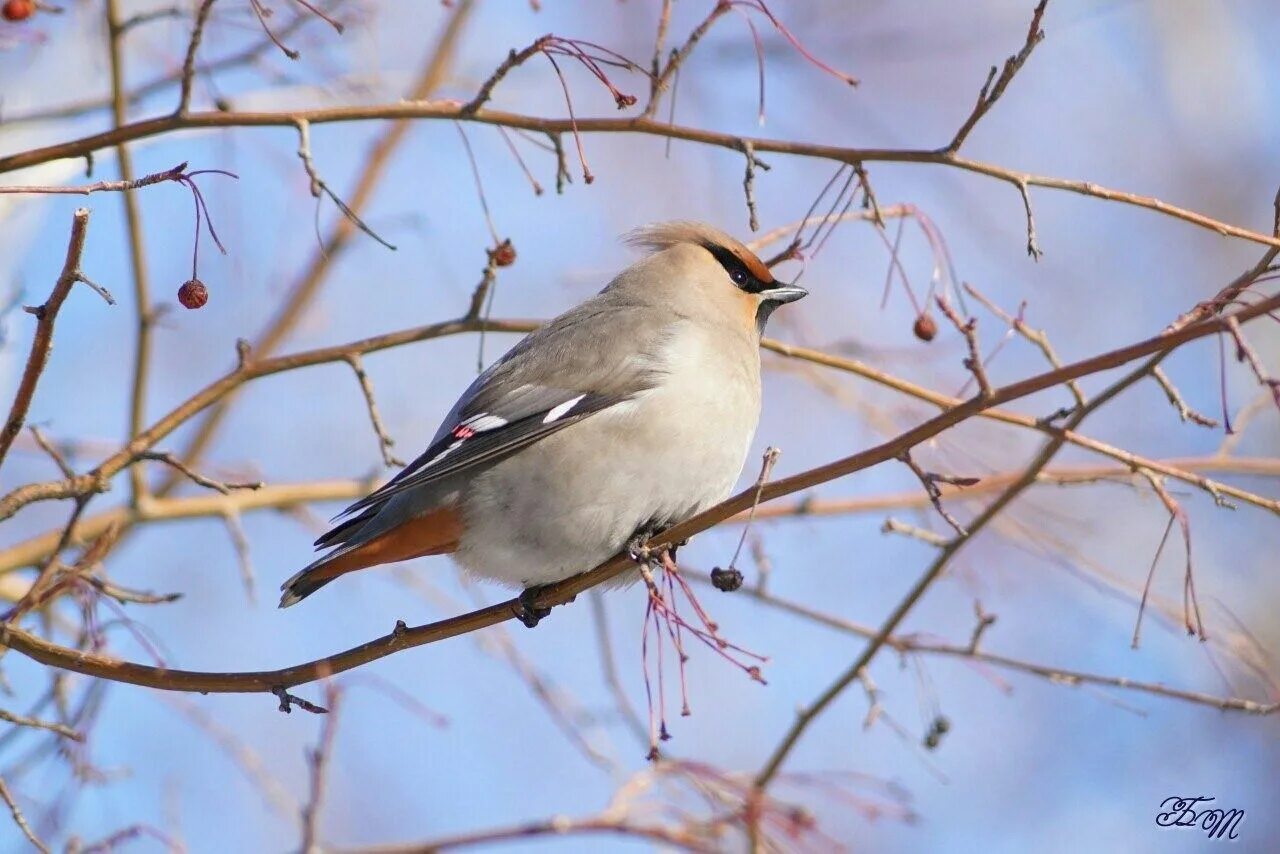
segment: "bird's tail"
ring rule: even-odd
[[[279,607],[284,608],[297,603],[341,575],[367,567],[430,555],[450,553],[457,549],[462,532],[461,516],[452,508],[441,508],[410,519],[374,535],[363,536],[358,532],[338,549],[316,560],[284,582]]]

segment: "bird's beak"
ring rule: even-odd
[[[762,291],[758,293],[763,301],[777,305],[793,302],[807,296],[809,292],[804,288],[794,285],[787,285]]]

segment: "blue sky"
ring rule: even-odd
[[[1276,722],[1141,695],[1100,693],[1006,673],[1008,691],[962,661],[881,655],[873,667],[886,711],[912,735],[906,743],[883,723],[864,731],[865,695],[850,689],[805,736],[786,768],[866,773],[909,790],[919,822],[866,821],[838,802],[807,797],[829,836],[873,850],[1204,850],[1198,832],[1155,828],[1157,805],[1171,794],[1208,794],[1247,813],[1240,844],[1262,851],[1275,826]],[[1266,232],[1278,182],[1276,24],[1265,3],[1165,4],[1153,2],[1051,3],[1045,42],[964,149],[976,159],[1145,194]],[[523,656],[599,721],[583,728],[618,765],[612,773],[587,763],[509,666],[470,637],[407,652],[367,666],[449,721],[434,727],[357,678],[341,709],[322,837],[338,846],[419,839],[556,814],[585,815],[604,808],[620,777],[644,769],[644,752],[617,717],[600,671],[592,610],[583,598],[532,632],[507,630]],[[1030,3],[776,3],[770,4],[814,53],[863,81],[854,91],[806,64],[767,31],[767,124],[756,125],[755,55],[737,15],[719,23],[681,76],[678,121],[731,132],[850,145],[929,148],[944,144],[967,113],[987,68],[1022,44]],[[912,202],[939,226],[961,278],[1046,331],[1066,361],[1151,335],[1257,260],[1258,248],[1135,208],[1033,189],[1042,260],[1027,258],[1021,200],[1011,186],[939,166],[871,165],[880,203]],[[1137,604],[1096,584],[1103,571],[1130,590],[1141,584],[1165,524],[1164,510],[1147,489],[1100,484],[1033,490],[963,552],[910,618],[906,629],[966,641],[975,597],[999,617],[986,648],[1050,665],[1231,693],[1203,646],[1153,621],[1138,651],[1128,645]],[[355,576],[284,613],[269,592],[308,559],[312,534],[294,519],[266,512],[243,518],[261,595],[247,602],[231,543],[217,518],[152,525],[116,550],[106,568],[121,584],[185,594],[177,604],[130,611],[176,667],[218,670],[271,668],[325,655],[409,623],[447,617],[472,603],[446,558]],[[281,850],[297,844],[296,803],[306,799],[305,753],[320,723],[258,696],[183,697],[260,756],[285,797],[279,809],[168,696],[119,685],[109,690],[89,745],[94,764],[128,773],[75,795],[65,825],[86,840],[141,821],[180,835],[194,851]],[[595,183],[534,197],[496,131],[468,128],[498,232],[516,244],[519,262],[499,275],[494,316],[548,318],[597,290],[632,257],[616,235],[650,220],[695,217],[745,236],[741,154],[648,138],[584,137]],[[212,292],[204,310],[166,312],[157,328],[149,421],[231,365],[235,340],[260,330],[315,247],[313,208],[290,128],[183,134],[136,148],[139,173],[188,162],[241,175],[200,179],[228,256],[202,242],[200,273]],[[398,248],[393,254],[364,238],[339,260],[285,351],[321,346],[460,315],[482,268],[487,231],[456,129],[440,121],[413,127],[365,217]],[[707,598],[730,637],[770,656],[763,688],[701,650],[690,661],[694,715],[673,721],[673,754],[753,772],[792,720],[859,652],[862,642],[734,596]],[[68,302],[31,417],[54,435],[105,442],[79,460],[87,467],[123,436],[133,314],[119,198],[96,195],[84,269],[121,299],[114,309],[79,291]],[[344,365],[330,365],[265,379],[244,391],[209,457],[218,470],[250,468],[270,483],[367,476],[381,467],[358,388]],[[913,311],[900,289],[880,308],[888,256],[873,231],[845,224],[804,273],[812,295],[770,331],[780,338],[849,354],[947,394],[964,384],[961,339],[947,332],[927,348],[910,335]],[[440,4],[380,10],[342,36],[313,26],[298,64],[269,53],[261,68],[217,76],[217,90],[245,109],[395,100],[442,22]],[[932,558],[927,545],[878,533],[883,514],[762,523],[774,594],[877,625]],[[930,409],[849,376],[800,374],[771,357],[756,452],[781,447],[777,475],[794,473],[865,447],[928,416]],[[1204,493],[1174,490],[1192,518],[1198,588],[1274,651],[1280,642],[1272,561],[1280,526],[1260,509],[1219,510]],[[468,98],[503,56],[545,32],[586,38],[647,59],[657,3],[481,3],[441,96]],[[458,336],[367,357],[383,414],[403,456],[416,454],[475,370],[477,340]],[[103,92],[106,76],[94,9],[81,5],[38,25],[46,40],[0,50],[0,88],[5,114]],[[1144,384],[1086,422],[1086,434],[1156,458],[1212,454],[1222,435],[1181,423],[1155,384]],[[0,284],[37,303],[58,272],[75,198],[48,198],[0,207],[8,231]],[[191,197],[167,184],[141,194],[152,288],[167,303],[190,271]],[[965,425],[918,452],[932,466],[969,474],[1008,469],[1031,457],[1041,439],[1011,428]],[[800,218],[832,171],[828,163],[772,156],[755,183],[764,229]],[[349,188],[378,124],[315,127],[315,163],[334,188]],[[643,707],[638,641],[644,593],[633,588],[605,596],[625,691]],[[1166,367],[1192,406],[1216,416],[1220,397],[1216,346],[1204,341],[1172,356]],[[564,101],[550,69],[534,61],[502,82],[495,107],[561,116]],[[188,24],[170,21],[137,37],[132,80],[174,67]],[[69,124],[0,126],[0,153],[101,129],[110,119],[99,111]],[[889,464],[819,488],[820,497],[872,496],[915,488],[910,471]],[[31,816],[68,784],[65,766],[53,762],[15,781]],[[204,47],[214,57],[257,37],[251,17],[231,4]],[[66,506],[32,505],[0,529],[0,543],[13,543],[63,521]],[[0,358],[0,388],[14,388],[31,318],[13,312]],[[702,534],[681,555],[698,569],[728,561],[738,529]],[[1040,372],[1039,355],[1014,341],[989,367],[996,383]],[[11,653],[2,661],[20,710],[45,684],[41,669]],[[568,72],[579,116],[614,114],[612,99],[577,70]],[[1239,454],[1275,456],[1277,413],[1267,410],[1247,430]],[[55,473],[40,455],[17,451],[4,471],[4,489]],[[642,846],[611,838],[508,845],[508,850],[629,850]],[[920,289],[933,269],[927,244],[909,228],[901,257]],[[1155,590],[1177,599],[1181,545],[1169,546]],[[938,751],[916,746],[936,708],[953,723]],[[5,183],[82,180],[65,165],[4,178]],[[1237,408],[1256,394],[1250,375],[1232,367],[1227,398]],[[1264,359],[1280,360],[1274,328],[1259,326],[1250,335]],[[708,5],[681,0],[672,32],[685,34]],[[147,654],[125,631],[111,633],[117,654],[140,660]],[[1040,416],[1065,402],[1059,391],[1014,408]],[[542,183],[554,183],[548,156],[523,146]],[[172,109],[169,92],[134,109],[139,118]],[[433,601],[396,579],[408,572],[439,590]],[[1233,623],[1214,605],[1209,631],[1229,635]],[[1235,477],[1231,482],[1275,496],[1273,481]],[[1244,692],[1258,690],[1227,662],[1222,672]],[[494,358],[516,339],[492,335],[484,355]],[[1003,330],[983,314],[984,343],[993,345]],[[113,158],[102,152],[96,177],[113,177]],[[17,833],[0,823],[0,844],[16,849]],[[122,501],[123,483],[92,509]],[[1061,462],[1097,461],[1068,448]],[[941,528],[929,512],[908,519]],[[1021,525],[1041,533],[1029,549]],[[1115,375],[1087,379],[1094,392]]]

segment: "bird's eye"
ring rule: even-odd
[[[748,282],[749,276],[745,269],[739,267],[735,267],[730,269],[729,273],[732,281],[739,287],[745,286]]]

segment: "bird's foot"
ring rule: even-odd
[[[628,541],[626,547],[627,554],[635,563],[644,563],[661,556],[664,551],[675,559],[677,549],[688,543],[686,539],[668,546],[655,549],[650,548],[645,545],[648,541],[661,534],[666,529],[655,525],[646,525],[637,530]]]
[[[543,586],[533,586],[523,590],[518,598],[518,605],[512,608],[516,618],[528,628],[535,628],[542,619],[547,617],[551,612],[551,608],[537,606],[537,600],[544,588]]]

